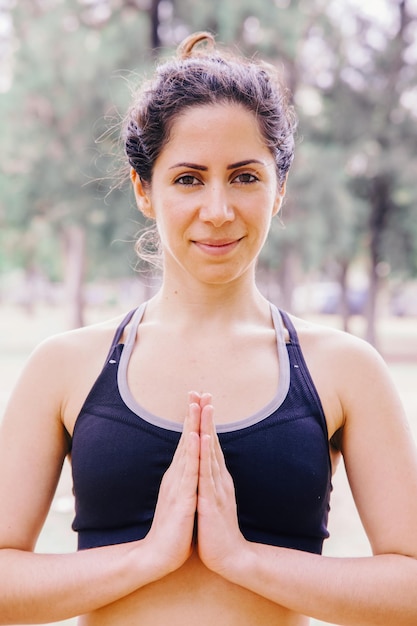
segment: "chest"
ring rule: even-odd
[[[279,383],[280,370],[275,332],[268,331],[255,336],[243,335],[226,338],[211,336],[189,341],[181,337],[167,336],[161,341],[155,342],[145,333],[141,335],[130,357],[127,369],[127,384],[137,403],[155,415],[177,422],[181,422],[187,409],[188,391],[207,392],[212,395],[218,423],[237,421],[254,414],[267,404],[276,394]]]
[[[310,393],[300,379],[292,382],[284,402],[267,417],[247,427],[219,433],[220,443],[235,486],[239,520],[243,532],[248,540],[318,552],[325,535],[330,492],[330,469],[326,431],[317,403],[311,401]],[[72,464],[77,513],[73,526],[79,533],[81,548],[139,539],[145,536],[151,525],[162,477],[172,460],[180,434],[151,424],[126,408],[118,395],[115,358],[113,366],[109,365],[96,383],[80,416],[73,436]]]
[[[330,467],[325,426],[318,406],[303,383],[300,369],[295,369],[286,399],[263,419],[243,428],[228,430],[219,434],[221,447],[235,486],[240,526],[248,540],[319,552],[325,535],[330,491]],[[96,383],[80,415],[73,437],[72,463],[77,515],[73,527],[80,532],[80,547],[89,547],[137,539],[145,536],[151,525],[161,479],[172,460],[181,433],[153,425],[125,407],[117,391],[117,364],[120,353],[119,349]]]

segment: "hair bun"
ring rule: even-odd
[[[209,50],[213,50],[215,46],[215,40],[212,34],[205,31],[201,31],[192,34],[185,39],[180,44],[177,49],[177,56],[181,59],[186,59],[194,56],[197,52],[193,49],[204,41]]]

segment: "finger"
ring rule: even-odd
[[[201,409],[200,424],[200,431],[202,434],[206,434],[210,436],[213,440],[212,444],[220,446],[216,428],[214,418],[214,408],[211,404],[207,404]]]
[[[201,447],[205,446],[202,452],[205,475],[212,483],[213,489],[219,488],[221,481],[221,461],[222,453],[215,428],[214,419],[214,410],[212,405],[207,405],[202,409],[201,416]]]
[[[212,469],[212,462],[211,439],[209,435],[205,434],[200,436],[200,455],[199,478],[198,489],[199,497],[206,499],[210,499],[214,492],[215,487]]]
[[[173,459],[177,459],[180,455],[184,453],[185,449],[186,443],[191,432],[199,434],[200,424],[200,416],[201,410],[199,404],[195,403],[191,403],[188,407],[188,412],[184,419],[182,433],[176,450]]]
[[[208,405],[211,405],[212,403],[212,395],[209,393],[202,393],[200,397],[200,404],[201,408],[203,408]]]
[[[196,491],[198,480],[200,450],[199,435],[195,427],[199,423],[200,407],[196,403],[189,406],[189,414],[184,423],[185,425],[177,447],[173,456],[172,462],[164,476],[166,484],[181,492],[185,481],[186,485],[190,486],[189,480],[194,481],[190,488]]]
[[[212,405],[206,405],[201,412],[201,433],[209,435],[211,439],[211,449],[215,459],[215,464],[220,472],[227,471],[223,452],[221,448],[214,420],[214,409]]]
[[[191,404],[193,403],[200,404],[201,396],[201,394],[193,390],[188,392],[188,403]]]
[[[186,454],[183,474],[182,477],[183,486],[188,489],[190,495],[195,495],[197,491],[200,456],[200,443],[198,434],[195,432],[190,432],[185,443],[186,449]]]
[[[195,512],[199,474],[200,452],[200,438],[198,433],[194,429],[190,429],[182,435],[183,448],[180,454],[180,460],[178,465],[179,473],[176,474],[177,478],[177,486],[178,496],[186,498]],[[200,410],[198,405],[190,405],[190,412],[199,415]]]
[[[200,428],[201,412],[200,404],[196,402],[192,402],[188,408],[188,414],[184,423],[184,429],[187,436],[191,432],[199,433]]]
[[[216,434],[216,431],[214,421],[214,406],[210,403],[206,403],[201,409],[201,417],[200,430],[202,434],[206,434],[212,436]]]

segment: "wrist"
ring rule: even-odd
[[[192,551],[191,543],[187,550],[184,546],[180,552],[174,538],[171,543],[161,543],[151,531],[145,538],[137,542],[137,548],[133,549],[135,555],[134,558],[147,579],[145,584],[158,580],[170,574],[180,568],[189,557]]]
[[[146,536],[144,539],[133,542],[129,544],[128,557],[129,566],[134,573],[138,581],[138,586],[142,586],[154,582],[168,574],[169,570],[160,550],[155,549],[151,541]]]
[[[244,539],[237,549],[228,555],[223,561],[220,569],[216,572],[224,578],[233,583],[244,587],[249,574],[254,571],[256,566],[257,556],[255,548],[256,544],[253,543]]]

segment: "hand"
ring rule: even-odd
[[[233,564],[237,555],[241,554],[247,542],[239,529],[234,485],[232,477],[227,469],[216,431],[213,416],[213,409],[210,396],[205,393],[201,398],[200,404],[201,410],[200,433],[200,464],[198,488],[198,552],[203,563],[210,569],[225,576],[229,565]]]
[[[197,493],[199,462],[199,435],[201,410],[199,405],[200,399],[199,394],[189,393],[189,410],[184,422],[183,431],[171,464],[163,477],[160,488],[153,521],[150,531],[144,540],[149,546],[158,564],[161,577],[179,568],[189,557],[193,548],[193,533],[197,503]]]

